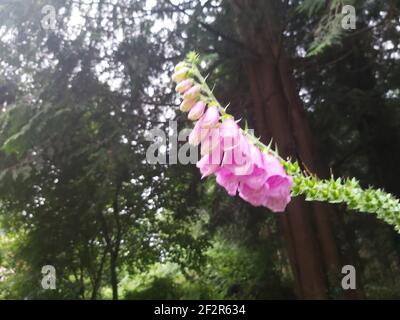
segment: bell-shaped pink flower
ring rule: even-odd
[[[193,121],[198,120],[203,114],[206,106],[205,102],[202,101],[198,101],[191,109],[188,115],[188,118]]]
[[[222,163],[222,166],[230,171],[237,176],[245,176],[249,175],[253,172],[254,166],[254,162],[251,157],[250,144],[246,138],[240,133],[236,139],[228,142],[225,138],[223,141],[224,146],[223,147],[225,151]],[[230,146],[232,142],[233,146]]]
[[[233,174],[242,176],[243,175],[247,175],[252,172],[253,162],[250,148],[250,144],[240,131],[240,129],[236,122],[232,119],[227,119],[222,122],[220,129],[221,133],[221,137],[223,148],[225,152],[223,161],[223,165],[226,169],[230,170]]]
[[[267,178],[267,174],[264,168],[261,168],[257,166],[253,166],[253,170],[250,174],[241,176],[241,183],[244,184],[253,189],[258,189],[262,187],[266,182]]]
[[[263,160],[263,156],[259,148],[254,145],[250,143],[249,146],[250,155],[249,156],[254,166],[253,171],[247,175],[242,177],[241,181],[249,187],[253,189],[259,189],[263,185],[264,185],[266,181],[268,176],[267,169]]]
[[[222,167],[215,173],[216,178],[216,182],[221,186],[225,188],[227,192],[230,196],[234,196],[236,195],[239,184],[239,178],[233,174],[228,170]]]
[[[189,89],[193,86],[193,80],[189,79],[187,79],[178,83],[175,90],[177,92],[182,94],[183,93]]]
[[[221,135],[224,145],[224,150],[227,150],[233,148],[236,144],[240,142],[240,129],[236,122],[231,118],[223,121],[220,127]]]
[[[195,85],[189,89],[184,93],[183,98],[186,100],[198,99],[200,95],[201,87],[200,85]]]
[[[240,183],[239,188],[239,196],[244,200],[248,202],[254,206],[260,206],[264,204],[266,197],[268,193],[268,188],[266,184],[262,185],[260,188],[256,189],[250,188],[248,185]]]
[[[203,117],[202,126],[204,128],[211,128],[215,127],[218,123],[220,118],[220,115],[218,110],[217,107],[211,106],[209,106]]]
[[[189,136],[188,140],[190,144],[196,146],[208,136],[209,132],[210,129],[207,129],[202,127],[202,123],[204,118],[204,114],[203,117],[198,120],[195,125]]]
[[[264,158],[265,166],[267,170],[267,178],[266,183],[268,190],[267,194],[264,201],[263,205],[267,207],[274,212],[283,212],[291,199],[290,195],[291,193],[291,189],[293,184],[293,180],[291,176],[287,175],[283,167],[277,158],[264,152]]]
[[[206,155],[206,154],[210,153],[217,148],[221,149],[222,151],[222,147],[220,135],[220,129],[218,128],[211,128],[208,133],[204,140],[202,140],[201,144],[201,148],[200,152],[202,156]]]
[[[209,153],[204,156],[197,162],[196,166],[199,168],[203,178],[212,174],[219,170],[221,161],[222,159],[222,149],[214,149],[213,152]]]

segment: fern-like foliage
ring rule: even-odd
[[[297,7],[297,11],[303,13],[305,13],[309,18],[321,11],[325,6],[326,4],[326,0],[305,0]]]
[[[342,11],[343,5],[351,5],[354,1],[336,0],[329,1],[325,0],[306,0],[298,6],[297,11],[301,13],[307,14],[308,18],[310,18],[315,15],[322,13],[324,8],[326,9],[320,18],[314,31],[314,39],[307,52],[307,56],[312,56],[320,54],[326,49],[334,45],[339,45],[346,32],[342,27],[341,22],[344,17]]]

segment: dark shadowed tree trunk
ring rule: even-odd
[[[110,267],[111,277],[112,295],[112,299],[114,300],[118,300],[118,285],[117,266],[117,261],[118,255],[113,252],[113,253],[110,254]]]
[[[280,153],[285,157],[289,156],[298,160],[303,167],[319,176],[323,176],[323,169],[318,160],[312,134],[306,119],[304,108],[298,94],[291,67],[285,54],[282,43],[282,24],[279,19],[283,11],[281,2],[273,1],[235,0],[233,6],[236,13],[239,34],[243,41],[253,54],[242,61],[249,82],[253,105],[252,110],[257,129],[263,141],[268,142],[272,136],[279,148]],[[293,199],[287,209],[287,213],[280,215],[280,224],[285,238],[293,272],[296,279],[298,296],[305,299],[324,299],[329,297],[330,284],[340,289],[340,278],[341,264],[330,219],[335,213],[332,207],[323,203],[307,203],[302,199]],[[345,296],[358,297],[353,292]]]
[[[98,269],[93,276],[92,285],[91,301],[92,300],[96,300],[100,286],[101,282],[101,279],[105,262],[107,253],[108,252],[104,251],[101,257],[100,265],[99,265]]]

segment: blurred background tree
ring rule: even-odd
[[[151,165],[145,162],[147,129],[160,128],[171,134],[169,120],[177,120],[180,129],[191,125],[176,109],[178,102],[169,78],[174,67],[190,50],[197,50],[202,56],[201,63],[220,100],[228,104],[236,118],[246,118],[265,142],[273,136],[283,155],[297,158],[307,169],[320,175],[355,176],[364,184],[382,187],[399,197],[400,191],[397,182],[400,144],[399,87],[399,1],[323,1],[237,0],[233,1],[57,0],[0,0],[0,219],[0,298],[115,299],[188,299],[399,298],[400,238],[392,229],[372,217],[319,203],[307,204],[301,199],[293,199],[286,213],[277,215],[229,197],[211,180],[202,181],[194,165]],[[357,29],[344,31],[331,22],[342,19],[340,8],[346,4],[354,5],[357,13]],[[357,291],[343,291],[341,287],[341,267],[347,263],[357,268]],[[40,285],[42,265],[53,264],[57,271],[57,290],[43,290]],[[48,28],[42,8],[47,4],[55,8],[56,28]]]

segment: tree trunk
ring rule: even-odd
[[[117,267],[117,256],[113,251],[110,255],[110,274],[111,278],[112,294],[112,299],[114,300],[118,300],[118,286]]]
[[[283,157],[289,156],[297,160],[310,171],[321,176],[322,170],[316,155],[316,149],[313,143],[313,137],[305,116],[305,112],[299,96],[293,76],[293,70],[289,64],[282,46],[281,30],[276,20],[279,16],[278,9],[273,1],[258,2],[251,0],[236,0],[233,6],[237,14],[239,32],[246,45],[254,55],[242,61],[249,84],[253,102],[253,113],[257,129],[264,142],[270,141],[271,136],[277,144],[280,152]],[[335,213],[330,205],[322,203],[306,203],[301,199],[293,199],[287,209],[287,213],[280,215],[280,224],[286,241],[292,269],[296,280],[298,296],[305,299],[323,299],[328,298],[329,283],[328,278],[332,281],[336,288],[341,288],[339,278],[341,269],[340,260],[330,219]],[[255,18],[250,22],[242,20],[249,17]]]
[[[97,298],[98,291],[100,287],[101,281],[104,265],[106,258],[107,253],[105,250],[102,255],[99,267],[96,273],[95,273],[93,281],[92,286],[91,300],[96,300]]]
[[[118,286],[117,265],[117,261],[119,249],[119,239],[115,246],[110,236],[108,226],[106,220],[104,216],[101,207],[97,212],[102,226],[103,236],[106,243],[106,250],[110,257],[110,280],[112,288],[112,294],[113,300],[118,300]]]
[[[308,299],[326,299],[328,290],[324,274],[324,269],[319,252],[318,244],[310,214],[311,210],[310,204],[306,203],[301,199],[292,199],[285,214],[279,216],[281,228],[287,244],[292,270],[296,279],[298,297]],[[254,117],[257,121],[257,128],[265,142],[272,136],[278,145],[282,156],[296,156],[297,154],[289,125],[290,120],[288,110],[283,93],[279,86],[279,79],[276,74],[276,67],[267,53],[263,59],[247,63],[246,70],[249,78],[254,109]]]

